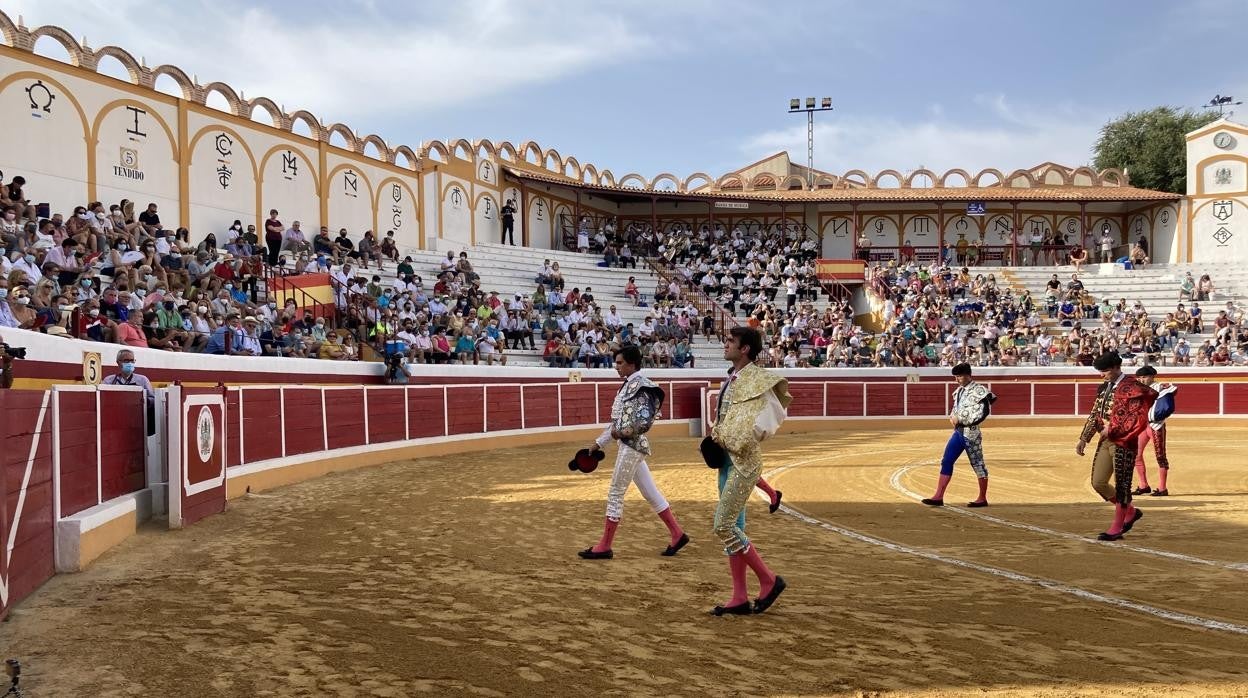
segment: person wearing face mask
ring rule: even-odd
[[[42,276],[36,255],[30,251],[23,254],[14,255],[13,266],[14,271],[22,273],[22,280],[32,284],[37,283]]]
[[[236,219],[230,227],[224,234],[224,239],[227,244],[231,243],[243,234],[243,227],[240,220]],[[209,237],[214,238],[214,246],[215,244],[215,236],[211,235]]]
[[[35,309],[31,307],[32,301],[30,290],[24,286],[18,286],[11,289],[7,299],[11,313],[16,323],[15,327],[23,329],[37,329],[39,325],[38,315]]]
[[[199,253],[203,253],[211,257],[215,257],[218,253],[217,246],[217,239],[214,233],[209,233],[201,243],[197,246],[196,251]]]
[[[15,207],[8,207],[3,210],[3,214],[0,218],[0,235],[7,239],[15,239],[20,229],[17,219],[17,212]]]
[[[18,328],[21,324],[13,311],[12,299],[10,297],[10,291],[7,278],[0,276],[0,327]]]
[[[135,353],[129,349],[122,349],[117,353],[116,361],[119,368],[119,372],[106,376],[101,383],[108,385],[133,386],[142,388],[146,399],[147,429],[148,436],[154,433],[154,389],[149,379],[145,376],[135,371]]]
[[[170,296],[165,295],[159,303],[154,304],[157,326],[170,340],[176,342],[179,346],[186,347],[190,345],[190,334],[185,330],[183,316],[179,311],[175,300]]]

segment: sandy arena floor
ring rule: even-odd
[[[180,532],[148,530],[101,559],[87,573],[57,577],[18,607],[0,630],[0,656],[21,658],[30,696],[509,695],[1052,695],[1248,695],[1248,470],[1239,430],[1174,426],[1168,443],[1174,467],[1170,498],[1140,498],[1146,516],[1123,543],[1092,541],[1112,512],[1087,487],[1089,460],[1072,454],[1077,427],[988,428],[985,447],[993,477],[988,509],[928,509],[914,500],[932,488],[945,431],[826,433],[779,437],[766,448],[769,472],[793,508],[769,517],[762,499],[750,504],[750,532],[770,565],[791,585],[771,612],[754,617],[712,618],[705,611],[729,595],[727,566],[709,531],[714,502],[714,475],[697,461],[694,440],[657,441],[654,476],[694,540],[677,558],[662,558],[666,531],[632,491],[611,561],[583,562],[574,554],[598,538],[610,469],[584,476],[566,471],[567,448],[527,448],[400,463],[325,478],[232,502],[227,513]],[[963,461],[946,500],[960,505],[972,496],[975,479]]]

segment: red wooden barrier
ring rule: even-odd
[[[52,420],[49,412],[50,392],[0,390],[0,468],[5,472],[0,484],[4,514],[0,519],[0,557],[6,560],[0,571],[0,618],[4,617],[11,606],[28,595],[54,573],[53,541],[54,531],[54,515],[52,461]],[[14,546],[10,555],[6,546],[11,535]]]
[[[333,449],[365,445],[364,424],[364,405],[363,388],[329,390],[326,394],[326,431],[329,449]]]
[[[320,451],[324,450],[325,439],[324,420],[322,409],[322,390],[314,388],[287,388],[283,391],[283,427],[285,431],[286,451],[287,456]]]
[[[383,388],[381,389],[368,389],[367,396],[369,443],[374,444],[400,441],[406,439],[406,430],[404,404],[404,390],[400,388]]]

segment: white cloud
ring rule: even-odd
[[[416,7],[395,3],[381,9],[371,0],[356,0],[353,6],[277,5],[275,10],[227,2],[152,3],[141,0],[0,0],[0,8],[15,18],[22,13],[28,26],[59,24],[80,39],[85,34],[94,48],[113,43],[146,58],[149,67],[170,62],[197,76],[201,84],[220,80],[251,97],[266,96],[290,110],[309,109],[325,122],[377,121],[397,115],[418,117],[431,109],[478,103],[489,109],[502,109],[503,94],[535,84],[561,79],[656,49],[645,28],[648,18],[636,14],[628,21],[607,6],[570,2],[475,2]],[[277,12],[303,12],[290,18]],[[429,134],[425,138],[445,138],[448,134]]]
[[[838,174],[854,168],[873,173],[887,168],[904,172],[923,166],[938,173],[958,167],[974,172],[991,166],[1006,172],[1051,161],[1075,167],[1090,162],[1092,146],[1106,115],[1078,112],[1070,108],[1041,109],[1013,105],[1000,95],[977,97],[972,101],[982,108],[981,125],[949,122],[937,112],[909,119],[890,117],[817,117],[814,167]],[[748,139],[741,147],[744,163],[780,150],[788,150],[799,163],[807,147],[805,126],[761,133]]]

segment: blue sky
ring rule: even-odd
[[[341,120],[361,134],[376,133],[393,145],[437,138],[533,140],[614,172],[720,174],[786,148],[799,163],[805,160],[805,117],[787,114],[789,97],[831,96],[837,109],[817,116],[815,166],[830,171],[996,166],[1004,171],[1052,160],[1071,165],[1085,164],[1101,124],[1120,113],[1160,105],[1197,106],[1217,93],[1248,97],[1248,62],[1235,34],[1248,24],[1248,2],[1226,0],[1069,2],[755,2],[743,0],[636,1],[536,0],[431,3],[372,0],[287,2],[100,0],[0,0],[0,9],[31,26],[57,23],[96,47],[112,42],[146,58],[148,65],[175,63],[204,82],[219,80],[292,109],[307,108],[327,123]]]

